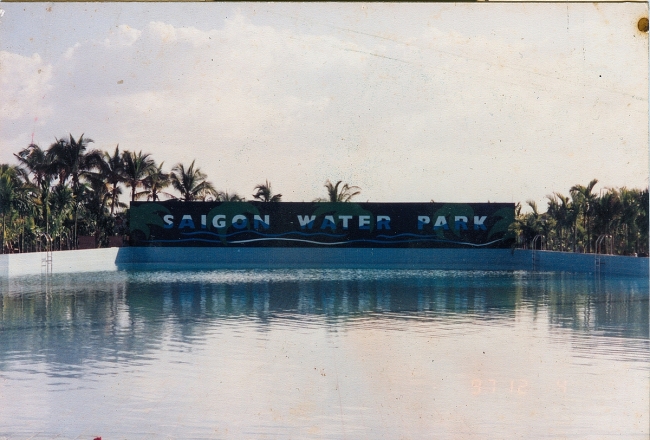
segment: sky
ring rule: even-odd
[[[575,4],[551,3],[370,4],[354,3],[283,4],[241,3],[3,3],[0,24],[0,163],[17,163],[12,155],[33,142],[46,149],[56,138],[83,135],[94,140],[92,147],[112,152],[116,148],[150,153],[168,171],[178,162],[189,164],[194,160],[218,189],[251,198],[255,185],[268,180],[285,201],[309,201],[325,195],[325,180],[346,182],[362,188],[356,202],[524,202],[530,199],[545,207],[548,193],[568,193],[571,186],[599,179],[597,187],[648,187],[648,34],[637,30],[637,20],[648,13],[645,3]]]

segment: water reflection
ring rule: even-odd
[[[206,332],[235,320],[239,325],[246,320],[258,331],[264,332],[273,322],[297,329],[320,325],[329,331],[342,331],[353,326],[391,327],[391,322],[409,320],[414,330],[432,331],[426,323],[459,320],[510,325],[522,311],[530,311],[535,319],[544,319],[551,328],[559,327],[586,334],[594,333],[615,338],[648,340],[648,280],[632,278],[601,278],[568,274],[540,273],[412,271],[305,271],[286,271],[150,272],[62,275],[54,276],[46,286],[42,277],[28,277],[11,280],[0,297],[0,329],[4,336],[0,351],[0,362],[35,357],[52,364],[79,365],[88,360],[113,362],[143,356],[169,338],[188,348],[201,342]],[[67,368],[65,374],[76,374]]]
[[[15,278],[0,285],[0,438],[114,438],[228,438],[475,438],[602,437],[648,438],[648,411],[648,280],[542,273],[337,270],[275,271],[126,272]]]

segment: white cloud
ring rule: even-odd
[[[343,179],[363,187],[362,200],[455,200],[462,201],[540,199],[551,191],[566,191],[571,185],[597,177],[611,185],[647,183],[647,40],[626,52],[618,49],[631,38],[609,33],[610,45],[593,35],[597,41],[582,45],[573,34],[552,33],[539,41],[506,23],[495,24],[494,32],[470,33],[460,26],[451,31],[432,24],[419,28],[391,29],[390,36],[327,29],[316,32],[254,23],[239,13],[212,30],[153,21],[139,29],[123,24],[102,35],[74,45],[51,67],[36,55],[31,58],[5,53],[4,57],[17,57],[10,70],[0,72],[13,96],[13,124],[5,124],[4,143],[26,138],[35,110],[48,123],[37,130],[47,142],[55,136],[85,133],[98,141],[97,147],[145,150],[167,164],[196,159],[220,188],[229,188],[247,195],[254,185],[268,178],[290,200],[310,200],[323,193],[323,181]],[[581,27],[598,29],[604,26],[585,19]],[[35,101],[41,90],[48,90],[45,100],[35,107]],[[614,49],[617,64],[602,63]],[[33,76],[38,67],[47,75]]]
[[[30,57],[23,56],[0,50],[0,91],[0,121],[15,120],[27,117],[32,119],[36,115],[46,116],[50,113],[50,109],[42,104],[43,100],[50,89],[50,81],[52,77],[52,66],[43,62],[39,54],[34,54]]]

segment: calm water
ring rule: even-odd
[[[418,271],[275,270],[264,271],[147,272],[63,275],[5,280],[0,285],[0,438],[255,438],[403,438],[469,439],[548,438],[649,438],[650,362],[648,280],[545,273]]]

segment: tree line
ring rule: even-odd
[[[597,193],[593,190],[599,180],[593,179],[588,185],[572,185],[567,196],[557,192],[547,196],[547,205],[546,212],[542,213],[535,202],[530,200],[526,202],[532,212],[523,213],[521,204],[516,204],[515,221],[511,228],[517,235],[519,247],[571,252],[592,253],[611,253],[617,255],[629,255],[648,256],[648,214],[649,204],[648,189],[604,188]]]
[[[51,237],[53,249],[76,249],[79,236],[94,236],[96,247],[108,246],[109,237],[127,235],[127,205],[119,198],[126,191],[131,201],[142,200],[157,201],[163,198],[184,201],[245,201],[245,197],[226,191],[219,191],[194,161],[190,164],[176,163],[168,173],[163,171],[164,162],[156,163],[151,154],[126,150],[121,151],[118,144],[112,152],[89,148],[93,140],[82,135],[78,138],[57,138],[46,150],[33,143],[14,155],[18,165],[0,164],[0,215],[2,224],[0,249],[2,253],[39,251],[44,245],[44,237]],[[347,202],[360,193],[359,187],[326,181],[327,197],[315,200]],[[252,199],[263,202],[281,202],[282,194],[274,193],[268,180],[255,186]]]
[[[164,162],[156,163],[151,154],[126,150],[121,151],[118,144],[112,152],[89,148],[93,140],[82,135],[77,140],[71,135],[67,138],[56,139],[46,150],[33,143],[14,155],[18,165],[0,164],[0,212],[2,227],[0,248],[2,253],[38,251],[43,244],[43,237],[51,237],[53,249],[76,249],[79,236],[94,236],[96,247],[107,246],[110,237],[127,235],[127,205],[119,199],[123,194],[132,201],[140,200],[157,201],[163,198],[184,201],[246,201],[240,194],[218,190],[194,161],[190,164],[176,163],[169,172],[163,171]],[[593,191],[598,180],[592,180],[587,186],[574,185],[567,196],[557,193],[548,196],[547,211],[541,214],[534,201],[526,201],[532,212],[522,213],[522,206],[517,203],[515,221],[510,228],[517,235],[518,247],[527,248],[534,246],[551,250],[577,252],[609,252],[622,255],[648,255],[648,189],[607,188],[598,195]],[[326,195],[313,201],[349,202],[361,192],[360,188],[340,181],[334,182],[325,182]],[[268,180],[255,186],[251,199],[264,202],[281,202],[282,194],[274,193]]]

